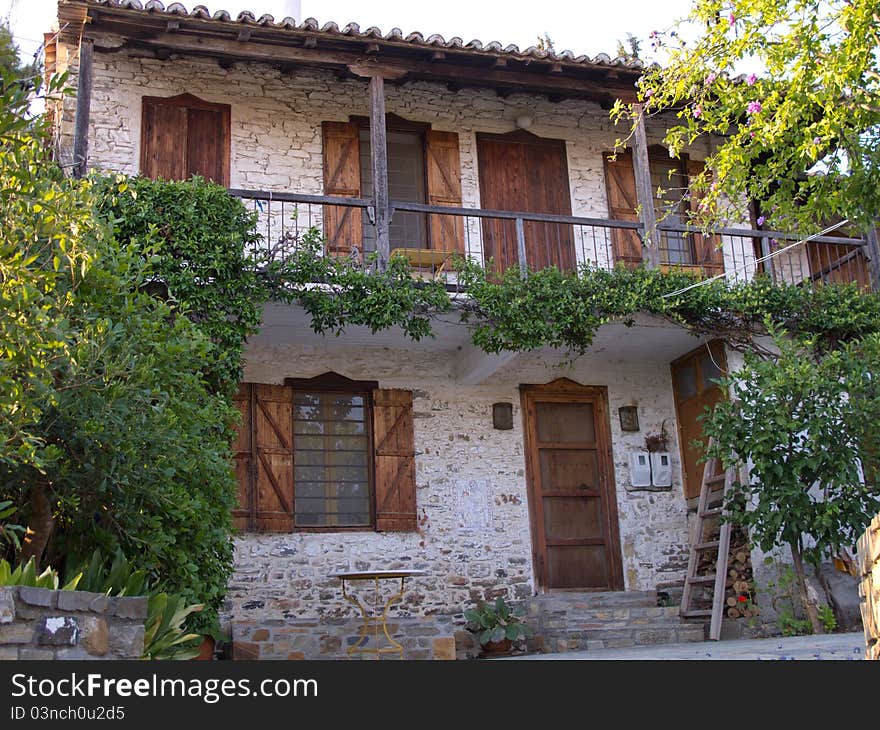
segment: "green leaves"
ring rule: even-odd
[[[493,604],[481,601],[475,609],[466,609],[464,613],[469,625],[470,630],[478,636],[480,643],[484,645],[490,642],[499,642],[508,639],[513,641],[531,634],[530,628],[522,622],[521,618],[524,614],[524,609],[519,605],[510,607],[502,597],[498,597]]]
[[[693,184],[705,203],[697,218],[705,226],[743,221],[748,201],[758,200],[771,229],[815,232],[839,216],[871,227],[880,213],[880,100],[880,58],[875,51],[880,43],[880,21],[874,0],[733,0],[722,8],[715,0],[696,0],[689,18],[672,32],[653,34],[655,48],[669,55],[662,65],[649,68],[640,83],[640,96],[649,115],[661,114],[667,129],[665,143],[676,153],[711,134],[716,146],[707,159],[707,172]],[[615,120],[631,119],[634,107],[622,104],[611,111]]]
[[[179,596],[160,593],[151,596],[148,605],[148,616],[145,624],[144,653],[142,658],[153,660],[185,660],[192,659],[199,654],[198,644],[202,639],[201,635],[187,632],[185,625],[189,616],[203,610],[204,606],[199,604],[189,605]]]

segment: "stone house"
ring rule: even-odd
[[[635,137],[634,151],[611,155],[617,136],[607,113],[616,98],[634,102],[638,62],[390,31],[229,13],[135,0],[59,0],[59,31],[46,48],[49,67],[69,71],[80,92],[55,110],[60,152],[74,166],[169,178],[200,174],[227,186],[257,211],[265,245],[285,245],[311,224],[323,229],[329,255],[404,254],[428,276],[456,277],[445,268],[452,251],[504,266],[649,265],[680,266],[747,279],[759,268],[787,281],[868,279],[870,263],[860,240],[820,239],[792,255],[761,263],[771,241],[750,221],[712,237],[691,234],[682,225],[688,200],[680,195],[709,149],[700,145],[674,160],[661,145],[663,126],[653,119]],[[409,656],[445,655],[463,609],[495,595],[526,603],[571,592],[620,592],[656,603],[653,592],[682,581],[687,563],[690,519],[701,476],[690,440],[700,435],[696,415],[721,395],[713,380],[733,359],[721,344],[701,341],[668,322],[642,317],[632,329],[614,323],[602,327],[590,352],[571,363],[558,351],[488,355],[473,346],[465,326],[440,322],[435,339],[414,344],[396,330],[374,334],[353,327],[337,339],[315,335],[298,305],[268,305],[261,333],[249,342],[239,403],[244,417],[235,457],[240,486],[235,573],[229,585],[227,613],[243,656],[337,656],[351,631],[352,610],[331,572],[416,567],[428,575],[411,580],[398,613]],[[669,214],[657,230],[659,260],[647,259],[641,235],[658,208]],[[672,629],[651,636],[617,635],[617,643],[695,637]],[[646,435],[665,435],[665,451],[647,454]],[[665,628],[677,622],[674,608],[662,613]]]

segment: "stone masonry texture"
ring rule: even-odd
[[[144,624],[147,614],[146,598],[133,597],[111,598],[94,593],[11,586],[0,587],[0,659],[139,659],[143,651]]]

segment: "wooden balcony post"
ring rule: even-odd
[[[77,178],[83,177],[87,171],[88,153],[88,137],[93,71],[92,57],[93,53],[93,40],[84,38],[80,42],[79,60],[73,153],[73,175]]]
[[[637,118],[634,134],[633,158],[637,197],[640,209],[640,220],[643,226],[645,251],[644,252],[644,261],[648,268],[658,268],[661,262],[660,251],[660,237],[658,229],[650,171],[644,109],[643,105],[637,103],[634,108]]]
[[[876,227],[871,227],[867,232],[866,236],[867,242],[867,248],[869,263],[869,273],[871,280],[871,285],[874,291],[880,292],[880,237],[878,237],[878,231]]]
[[[374,200],[377,258],[377,264],[380,272],[386,269],[390,256],[390,239],[389,228],[391,213],[389,206],[387,157],[387,141],[384,84],[383,75],[375,74],[370,77],[370,128],[372,175]]]

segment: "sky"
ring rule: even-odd
[[[377,25],[384,33],[397,26],[406,33],[416,30],[425,34],[439,33],[448,39],[457,35],[467,42],[476,38],[485,43],[496,40],[505,45],[513,43],[523,48],[535,44],[538,36],[549,34],[557,51],[568,50],[592,56],[602,52],[615,56],[618,40],[624,41],[628,32],[642,40],[643,56],[650,57],[647,36],[651,31],[665,29],[688,12],[692,0],[626,0],[626,4],[601,0],[546,0],[493,2],[469,0],[444,0],[435,4],[419,1],[375,0],[369,3],[358,0],[301,0],[302,18],[313,17],[320,22],[335,21],[341,26],[349,22],[358,22],[362,29]],[[0,0],[0,19],[8,18],[23,57],[28,61],[42,41],[42,34],[50,29],[56,13],[56,0]],[[277,18],[285,14],[278,11],[284,0],[184,0],[183,4],[190,10],[197,4],[204,4],[212,11],[223,9],[233,12],[248,9],[258,15],[268,11]],[[174,0],[164,0],[166,7]]]

